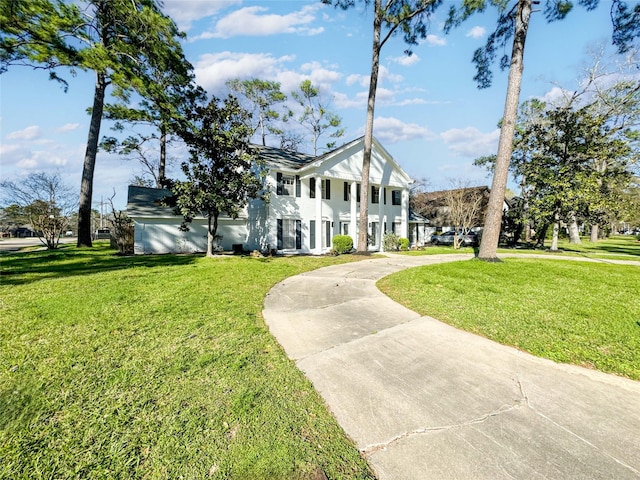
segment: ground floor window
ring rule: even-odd
[[[378,222],[371,222],[371,228],[369,238],[369,245],[377,245],[378,241],[377,242],[378,228]]]
[[[277,219],[277,230],[278,228],[277,236],[278,248],[279,250],[288,249],[301,249],[301,221],[294,219]]]
[[[341,222],[340,225],[340,231],[342,235],[349,235],[349,226],[350,222]]]

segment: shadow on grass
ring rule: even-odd
[[[31,252],[7,254],[0,257],[0,284],[5,285],[22,285],[36,282],[43,279],[58,278],[93,274],[106,271],[122,270],[137,267],[144,267],[148,268],[186,265],[194,262],[201,256],[195,255],[163,255],[123,256],[117,255],[115,251],[105,246],[98,246],[91,248],[79,248],[66,245],[54,250],[44,250]]]

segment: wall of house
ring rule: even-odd
[[[335,177],[325,178],[330,184],[330,198],[323,198],[320,176],[298,177],[299,186],[292,185],[292,195],[278,194],[277,178],[278,172],[272,171],[267,179],[271,193],[268,209],[268,241],[271,246],[277,246],[278,219],[300,220],[301,249],[281,249],[286,252],[290,250],[305,253],[318,253],[330,250],[333,236],[347,232],[354,240],[354,245],[357,240],[357,228],[360,204],[356,203],[355,211],[352,211],[352,200],[345,200],[345,180],[351,196],[351,184],[357,177],[347,180]],[[399,190],[405,197],[405,209],[408,196],[408,189],[399,187],[386,187],[386,205],[384,201],[384,193],[380,190],[379,203],[373,204],[370,190],[369,195],[369,224],[378,226],[375,236],[376,244],[370,249],[379,250],[384,232],[396,229],[398,235],[404,237],[408,236],[406,213],[403,217],[403,202],[399,205],[392,205],[392,190]],[[316,188],[315,199],[310,196],[312,177],[315,178]],[[296,190],[299,190],[300,196],[296,197]],[[318,226],[318,217],[322,223]],[[323,171],[330,174],[335,172]],[[372,184],[379,188],[379,184]],[[315,222],[315,229],[311,221]]]
[[[206,252],[207,246],[207,224],[206,219],[194,219],[187,233],[179,230],[181,218],[176,216],[172,218],[134,218],[134,253],[139,254],[189,253]],[[228,219],[220,219],[217,234],[223,236],[218,242],[224,251],[231,251],[236,244],[242,244],[244,249],[251,250],[259,247],[248,242],[246,219],[242,218],[236,220]]]

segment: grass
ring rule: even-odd
[[[582,244],[570,244],[568,239],[560,239],[557,253],[549,250],[550,241],[547,241],[544,248],[536,248],[522,244],[515,248],[499,248],[497,253],[534,253],[538,254],[578,256],[588,258],[616,259],[627,260],[640,260],[640,243],[634,236],[626,235],[618,235],[593,243],[589,242],[588,238],[582,238]],[[451,246],[433,246],[429,245],[425,249],[399,253],[415,256],[454,253],[466,253],[470,254],[477,253],[478,248],[464,247],[456,250]]]
[[[475,259],[406,270],[382,279],[378,283],[379,288],[393,299],[422,315],[428,315],[460,328],[554,361],[579,365],[640,380],[640,268],[636,266],[539,259],[509,258],[500,263],[488,263]]]
[[[0,318],[0,478],[174,478],[307,479],[323,471],[328,478],[373,478],[369,467],[326,408],[322,400],[269,333],[261,317],[263,297],[275,283],[292,275],[337,262],[357,260],[355,256],[278,258],[259,259],[247,257],[209,259],[197,256],[116,257],[105,245],[90,250],[64,247],[59,250],[1,256]]]

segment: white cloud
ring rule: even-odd
[[[350,108],[364,108],[367,104],[368,92],[365,91],[357,93],[355,96],[348,96],[344,93],[336,92],[333,95],[333,101],[337,108],[343,109]]]
[[[541,97],[537,97],[543,102],[548,103],[552,105],[565,105],[572,96],[574,92],[561,88],[556,86],[552,88]]]
[[[405,78],[401,75],[391,73],[389,69],[382,65],[379,68],[378,84],[388,81],[392,83],[398,83],[402,82]],[[347,85],[358,84],[363,87],[369,87],[370,79],[369,75],[356,74],[352,74],[346,77],[346,81]]]
[[[432,34],[428,34],[426,38],[427,43],[432,46],[442,46],[446,45],[446,39],[443,37],[436,35]]]
[[[239,53],[226,51],[218,53],[202,55],[194,66],[197,83],[210,92],[215,92],[223,88],[227,80],[236,78],[243,79],[254,78],[273,79],[277,77],[284,64],[292,61],[295,57],[291,56],[274,57],[270,54],[259,53],[255,54],[245,53]]]
[[[466,37],[477,38],[481,38],[486,34],[486,30],[484,27],[478,26],[474,26],[472,29],[467,32]]]
[[[316,35],[324,31],[322,27],[313,28],[309,25],[317,19],[317,11],[322,8],[321,4],[305,5],[298,11],[283,15],[273,14],[265,14],[269,9],[263,6],[252,6],[239,9],[224,17],[217,22],[213,31],[203,33],[192,40],[211,38],[228,38],[241,35],[248,36],[267,36],[286,33],[291,34]]]
[[[176,21],[180,29],[187,31],[190,29],[192,22],[211,16],[219,11],[234,5],[242,4],[242,0],[219,0],[213,1],[191,0],[164,0],[164,12]]]
[[[68,123],[60,127],[56,130],[61,133],[72,131],[77,129],[81,126],[80,125],[79,123]]]
[[[7,139],[18,140],[32,140],[41,137],[41,130],[39,126],[32,125],[22,130],[12,132],[7,135]]]
[[[379,82],[388,81],[394,83],[398,83],[404,80],[404,77],[401,75],[391,73],[389,69],[384,66],[380,66],[379,71]]]
[[[475,127],[467,127],[462,129],[451,129],[441,133],[440,136],[444,141],[454,156],[474,157],[473,158],[496,153],[500,130],[497,129],[485,134]]]
[[[309,78],[314,86],[322,88],[327,88],[332,84],[339,80],[343,75],[339,71],[326,68],[318,62],[310,62],[304,64],[299,68],[304,72],[309,72],[308,74]]]
[[[436,137],[428,128],[412,123],[406,123],[394,117],[376,117],[374,124],[374,134],[381,142],[391,144],[402,141],[421,139],[432,139]]]
[[[410,66],[414,65],[420,61],[420,59],[418,55],[414,53],[411,56],[405,55],[397,57],[392,57],[391,60],[396,63],[403,66]]]

